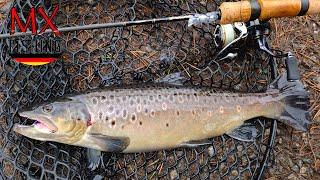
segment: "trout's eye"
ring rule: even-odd
[[[43,106],[43,111],[47,113],[50,113],[52,111],[53,107],[52,105],[47,105]]]

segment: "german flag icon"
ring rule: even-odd
[[[18,62],[23,64],[28,65],[36,66],[43,65],[53,62],[58,59],[61,55],[62,54],[13,54],[10,56]]]

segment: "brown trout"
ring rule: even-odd
[[[180,147],[193,141],[201,140],[228,133],[243,124],[246,120],[262,116],[275,119],[296,129],[305,131],[310,118],[308,110],[308,94],[300,81],[287,81],[286,72],[273,82],[265,93],[251,93],[247,94],[231,93],[217,93],[210,89],[178,87],[156,87],[152,86],[135,88],[111,88],[93,91],[82,94],[65,97],[54,102],[47,103],[36,107],[31,110],[19,112],[19,115],[36,121],[33,125],[14,125],[14,131],[30,138],[43,141],[51,141],[90,148],[102,151],[117,152],[141,152]]]

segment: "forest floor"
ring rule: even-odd
[[[320,31],[320,15],[310,16],[290,18],[283,18],[271,21],[273,28],[273,32],[271,44],[273,45],[273,48],[293,52],[296,56],[300,64],[299,66],[302,80],[310,92],[311,98],[312,123],[308,132],[299,132],[283,126],[278,127],[277,140],[274,151],[274,164],[268,169],[266,177],[270,179],[320,179]]]

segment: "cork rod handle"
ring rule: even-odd
[[[227,24],[235,22],[245,22],[256,19],[263,20],[267,20],[271,18],[287,17],[298,16],[309,14],[315,14],[320,13],[320,0],[253,0],[249,1],[229,2],[222,3],[219,9],[221,13],[220,24]]]

